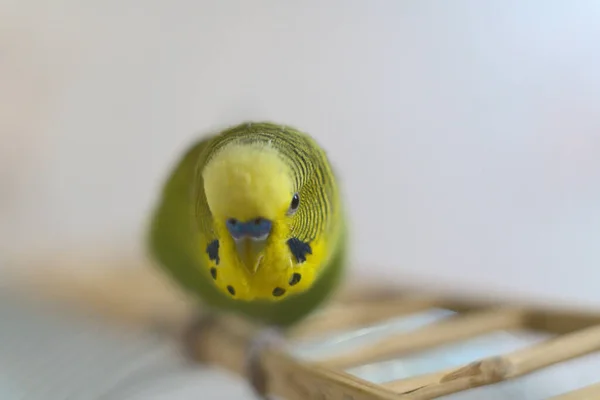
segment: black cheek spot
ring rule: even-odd
[[[212,278],[216,280],[217,278],[217,269],[213,267],[210,270],[210,271]]]
[[[235,295],[235,288],[234,290],[233,286],[229,285],[227,287],[228,292],[233,296]]]
[[[302,277],[300,273],[293,273],[293,274],[289,281],[289,285],[292,286],[293,286],[300,282],[300,281]]]
[[[219,242],[218,240],[214,240],[208,244],[206,248],[206,252],[208,255],[210,260],[215,261],[217,265],[218,265],[220,261],[219,252]]]
[[[287,241],[288,246],[291,252],[296,259],[298,263],[302,263],[306,261],[307,254],[312,254],[312,249],[309,243],[304,242],[299,239],[294,237]]]
[[[273,296],[278,297],[279,297],[286,293],[285,289],[278,287],[277,287],[272,291]]]

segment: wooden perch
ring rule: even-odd
[[[600,399],[600,381],[599,383],[582,388],[568,393],[553,397],[548,400],[595,400]]]
[[[321,364],[330,368],[343,369],[389,359],[412,352],[416,352],[439,345],[446,344],[469,338],[496,330],[518,328],[523,325],[525,314],[524,310],[510,309],[500,309],[455,316],[434,324],[410,332],[392,336],[340,356],[323,361]]]
[[[442,303],[442,300],[430,297],[417,296],[408,298],[373,301],[365,304],[359,303],[344,303],[334,304],[327,308],[326,312],[320,312],[292,331],[294,336],[303,337],[307,336],[322,335],[338,331],[346,331],[368,326],[400,316],[414,313],[430,308],[435,307]]]
[[[600,325],[577,332],[547,340],[539,344],[501,356],[481,360],[462,367],[420,376],[413,378],[389,382],[385,386],[398,392],[403,393],[419,394],[427,398],[433,398],[472,388],[522,376],[549,366],[600,350]]]
[[[600,312],[542,309],[538,307],[417,293],[375,285],[363,286],[347,286],[328,307],[313,315],[291,332],[294,337],[317,336],[332,332],[353,329],[436,307],[454,310],[459,314],[407,333],[395,335],[318,363],[311,363],[297,359],[283,350],[274,348],[264,352],[262,360],[267,376],[269,391],[289,400],[312,398],[326,400],[429,399],[522,376],[558,363],[600,350]],[[116,267],[80,268],[82,261],[69,258],[29,274],[13,274],[10,290],[41,299],[55,301],[102,316],[115,322],[149,328],[160,326],[167,332],[180,334],[193,312],[195,305],[145,263],[130,263],[122,268]],[[381,384],[374,384],[341,371],[348,367],[391,358],[470,338],[493,331],[508,329],[525,329],[542,330],[555,334],[553,338],[511,353],[484,359],[459,367]],[[201,336],[193,340],[196,355],[206,362],[219,365],[240,374],[244,373],[243,364],[244,356],[253,328],[244,321],[232,316],[223,316]],[[557,400],[594,398],[600,396],[600,386],[596,385],[556,397]]]
[[[282,352],[275,350],[270,350],[263,353],[263,365],[269,378],[268,383],[269,391],[290,400],[301,400],[319,398],[348,400],[398,399],[399,395],[388,389],[362,380],[345,373],[313,366],[294,359]],[[203,337],[195,340],[196,356],[204,362],[220,365],[239,374],[244,374],[244,354],[248,340],[247,331],[233,331],[218,323],[203,332]]]

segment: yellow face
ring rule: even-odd
[[[219,241],[218,251],[219,259],[218,264],[205,254],[205,260],[217,287],[231,298],[242,300],[264,299],[275,301],[282,299],[293,293],[305,290],[314,282],[316,261],[322,257],[324,243],[311,243],[311,254],[299,265],[289,248],[290,231],[299,202],[294,184],[295,180],[289,167],[276,150],[266,145],[243,145],[230,144],[218,152],[204,168],[203,176],[206,199],[213,218],[213,225]]]
[[[217,153],[204,169],[203,176],[207,201],[214,217],[236,218],[241,221],[249,220],[260,216],[272,220],[285,216],[294,192],[293,184],[288,167],[274,149],[262,145],[248,146],[230,145]]]

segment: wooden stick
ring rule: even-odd
[[[510,363],[515,366],[511,371],[511,377],[520,376],[551,365],[585,355],[592,352],[600,351],[600,325],[596,325],[585,329],[553,338],[538,344],[512,353],[507,356]]]
[[[473,388],[484,385],[495,383],[506,379],[507,370],[511,367],[505,359],[496,357],[482,360],[457,368],[418,376],[411,378],[388,382],[384,386],[401,394],[410,394],[419,399],[431,399],[453,393]]]
[[[362,347],[348,353],[321,361],[320,364],[334,369],[344,369],[378,361],[388,360],[400,355],[418,351],[435,346],[454,342],[472,337],[495,330],[521,327],[526,313],[521,309],[496,309],[455,316],[410,332],[392,336]]]
[[[92,311],[114,323],[143,327],[159,327],[165,330],[179,330],[189,319],[197,305],[170,282],[149,266],[138,262],[125,262],[109,266],[101,263],[82,260],[65,260],[45,266],[24,268],[20,271],[12,271],[5,282],[8,289],[16,295],[36,300],[49,301],[70,309]]]
[[[596,351],[600,351],[600,325],[550,339],[536,345],[498,357],[487,358],[462,367],[406,379],[386,383],[385,386],[399,393],[410,393],[424,399],[429,399],[446,395],[480,386],[492,384],[497,382],[522,376],[557,363],[569,360]]]
[[[378,302],[410,297],[415,291],[410,291],[403,287],[399,287],[395,285],[387,285],[383,282],[377,280],[371,281],[366,281],[363,279],[351,279],[342,285],[335,296],[335,302],[347,304]]]
[[[337,331],[347,331],[375,324],[392,318],[401,316],[424,310],[428,308],[436,307],[440,304],[440,300],[432,297],[416,296],[412,298],[391,300],[384,300],[376,302],[340,304],[329,306],[321,312],[309,318],[291,332],[294,337],[309,337],[326,334]]]
[[[310,398],[349,400],[428,399],[524,375],[548,366],[595,351],[600,351],[600,313],[571,312],[564,310],[540,310],[530,307],[527,312],[517,306],[505,307],[476,300],[445,300],[435,296],[414,297],[403,290],[373,286],[355,292],[346,288],[330,308],[308,320],[296,331],[299,335],[346,329],[380,321],[392,316],[437,306],[470,313],[387,339],[339,358],[327,360],[319,365],[304,363],[276,350],[269,350],[263,354],[263,363],[270,381],[270,391],[292,400]],[[38,269],[22,279],[24,292],[49,300],[63,300],[66,304],[93,310],[116,321],[145,326],[161,321],[175,330],[181,329],[187,321],[193,308],[177,289],[143,263],[136,266],[90,268],[90,264],[80,259],[69,261],[54,268]],[[558,333],[571,332],[555,339],[499,357],[488,358],[457,368],[379,385],[375,385],[342,372],[328,370],[326,366],[339,367],[390,358],[394,356],[464,339],[494,330],[514,328],[524,326]],[[196,347],[207,361],[223,366],[242,374],[245,348],[254,329],[234,318],[224,317],[213,329],[196,339]],[[592,397],[600,392],[600,384],[557,397],[561,399]],[[492,309],[481,311],[481,307],[491,305]]]
[[[600,382],[583,388],[550,398],[549,400],[595,400],[600,399]]]
[[[179,332],[187,323],[201,305],[186,294],[155,267],[151,261],[143,258],[104,260],[77,255],[59,253],[29,260],[10,263],[3,275],[3,285],[17,295],[40,300],[56,302],[71,308],[91,310],[114,322],[127,325],[160,327],[165,330]],[[340,287],[339,292],[331,299],[332,310],[336,304],[343,309],[327,322],[329,317],[315,316],[315,326],[310,321],[305,328],[299,328],[299,334],[310,329],[329,328],[333,330],[347,326],[353,327],[349,317],[353,306],[360,310],[366,306],[359,300],[362,294],[372,300],[366,304],[376,304],[379,308],[384,300],[402,298],[406,297],[396,288],[382,287],[373,282],[363,286],[355,282],[348,282]],[[370,319],[376,323],[378,317],[385,318],[386,310],[382,309]],[[363,311],[364,321],[370,321],[367,317]]]
[[[404,398],[390,390],[344,373],[332,371],[316,366],[310,365],[296,360],[286,354],[275,349],[269,349],[263,353],[262,363],[268,378],[268,389],[270,393],[292,400],[318,399],[329,400],[395,400]],[[246,332],[238,333],[224,327],[217,321],[214,325],[203,331],[201,336],[196,339],[194,343],[197,357],[205,362],[222,366],[243,376],[245,372],[244,368],[245,350],[248,343]]]
[[[593,311],[571,310],[543,309],[537,309],[531,308],[527,323],[531,329],[559,334],[563,334],[573,332],[577,330],[583,329],[600,324],[600,316],[597,310]]]

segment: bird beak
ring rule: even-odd
[[[255,274],[259,267],[263,252],[272,228],[272,222],[263,218],[259,218],[246,222],[242,222],[231,218],[226,221],[227,228],[235,243],[237,252],[240,260],[245,266],[251,274]]]
[[[262,256],[262,253],[266,244],[266,238],[262,238],[258,239],[250,237],[243,237],[235,241],[237,253],[241,261],[251,274],[255,274],[259,267]]]

